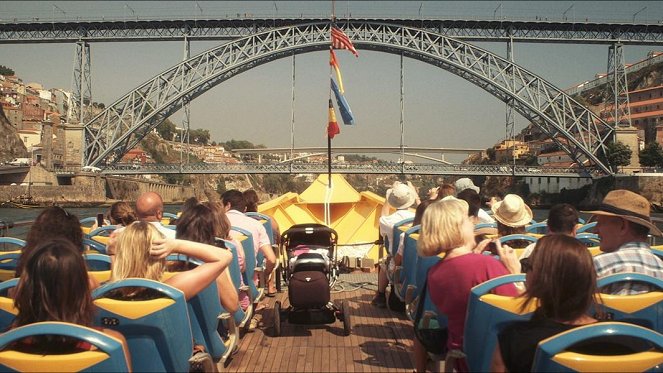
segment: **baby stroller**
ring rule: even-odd
[[[312,223],[295,225],[282,233],[280,247],[281,258],[287,259],[282,265],[283,280],[288,286],[289,307],[282,310],[281,301],[276,301],[274,308],[274,335],[279,336],[281,332],[281,323],[282,317],[292,324],[333,324],[337,319],[343,321],[345,335],[350,335],[351,328],[348,302],[344,300],[338,308],[330,299],[330,290],[333,286],[338,276],[339,270],[336,257],[337,232],[325,225]]]

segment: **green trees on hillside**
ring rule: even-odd
[[[629,147],[621,142],[617,141],[606,145],[606,154],[599,153],[599,159],[603,162],[615,167],[628,166],[630,162],[632,151]]]
[[[647,144],[643,150],[639,152],[640,165],[646,167],[663,167],[663,148],[656,142],[652,142]]]
[[[15,71],[12,69],[3,65],[0,65],[0,75],[6,75],[11,76],[15,75]]]

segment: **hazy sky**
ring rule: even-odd
[[[478,87],[442,69],[406,58],[404,67],[405,81],[405,145],[417,146],[486,148],[503,139],[505,131],[505,105]],[[291,57],[263,65],[243,73],[215,87],[191,103],[191,127],[210,129],[213,140],[245,139],[272,147],[290,147],[291,89]],[[477,2],[422,1],[385,2],[336,1],[336,15],[431,18],[435,17],[491,19],[495,16],[511,19],[533,19],[537,16],[560,20],[565,10],[567,20],[587,18],[591,21],[632,21],[635,13],[637,22],[663,23],[663,2],[621,1],[596,2],[569,1]],[[251,14],[255,16],[328,15],[331,9],[331,1],[283,1],[213,2],[201,1],[155,2],[1,1],[0,6],[0,22],[15,18],[40,20],[150,18],[213,18]],[[348,51],[337,51],[348,99],[356,118],[357,126],[341,126],[341,134],[334,139],[334,144],[341,146],[396,146],[400,145],[399,56],[359,49],[360,58],[356,59]],[[108,105],[143,82],[182,60],[183,42],[91,43],[93,100]],[[608,45],[518,44],[514,46],[516,62],[563,89],[594,78],[595,74],[606,72]],[[313,52],[296,56],[295,146],[324,146],[329,88],[328,52]],[[0,64],[12,67],[24,82],[39,82],[46,88],[70,88],[75,47],[71,44],[26,44],[22,45],[0,45]],[[627,64],[644,59],[648,51],[656,48],[625,46],[624,51]],[[191,42],[192,56],[215,46],[221,42]],[[505,56],[505,43],[481,43],[480,46]],[[527,125],[525,119],[516,114],[517,130]],[[183,115],[177,112],[170,119],[179,124]]]

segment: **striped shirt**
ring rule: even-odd
[[[609,253],[604,253],[594,257],[594,263],[598,278],[617,273],[628,272],[634,272],[643,274],[658,278],[663,278],[663,261],[652,253],[649,245],[644,242],[629,242],[624,244],[616,251]],[[655,290],[646,284],[634,282],[621,282],[609,286],[601,292],[617,295],[629,295],[649,292]]]

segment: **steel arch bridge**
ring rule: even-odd
[[[605,150],[605,144],[612,136],[614,129],[564,92],[539,76],[495,54],[467,43],[425,30],[377,22],[349,21],[342,26],[357,48],[399,54],[431,64],[453,73],[473,83],[505,102],[510,102],[519,113],[539,127],[541,131],[552,139],[581,167],[593,168],[602,173],[611,174],[612,170],[596,156]],[[292,55],[328,49],[330,44],[330,22],[318,22],[273,29],[232,41],[201,53],[164,71],[125,95],[85,124],[85,166],[100,166],[115,163],[150,131],[187,103],[229,78],[262,64]]]

